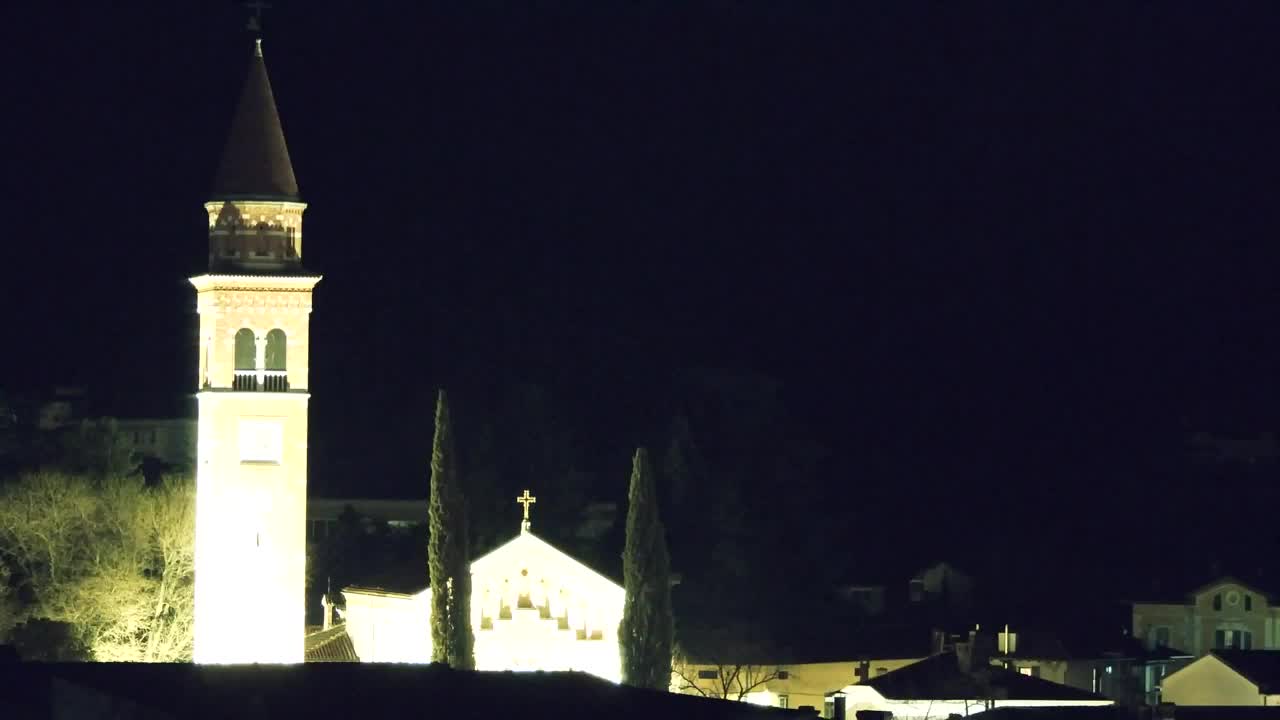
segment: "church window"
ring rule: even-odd
[[[1252,611],[1252,599],[1251,595],[1245,593],[1244,598],[1244,611]]]
[[[1214,595],[1213,600],[1213,609],[1216,611],[1220,611],[1222,608],[1222,597],[1221,593],[1219,593]]]
[[[235,334],[235,370],[256,370],[256,339],[253,331],[247,328],[242,328]]]
[[[287,369],[286,362],[286,333],[277,327],[268,332],[266,337],[265,360],[265,369],[269,371],[283,371]]]

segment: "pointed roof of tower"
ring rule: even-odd
[[[298,199],[298,188],[264,62],[260,39],[256,41],[247,79],[236,112],[214,185],[212,199],[251,198],[255,199],[294,200]]]

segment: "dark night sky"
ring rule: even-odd
[[[313,312],[313,484],[335,491],[390,491],[425,480],[426,410],[403,403],[468,376],[529,377],[566,387],[575,419],[624,478],[626,445],[668,411],[647,401],[674,369],[697,366],[754,370],[779,379],[796,416],[829,445],[828,490],[867,516],[962,514],[977,534],[1039,497],[1098,514],[1037,516],[1017,528],[1075,529],[1134,523],[1165,480],[1152,465],[1188,429],[1275,428],[1279,350],[1274,315],[1280,173],[1280,9],[1270,3],[1182,3],[474,2],[443,4],[278,2],[268,16],[264,51],[307,210],[304,261],[324,274]],[[187,392],[195,361],[184,334],[195,304],[186,277],[200,271],[206,244],[202,208],[242,81],[249,44],[236,3],[43,4],[6,19],[6,213],[0,318],[12,343],[1,352],[4,386],[76,378],[104,392],[134,388]],[[378,479],[350,480],[366,462]]]

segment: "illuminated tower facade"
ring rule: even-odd
[[[320,277],[302,268],[302,204],[258,40],[251,57],[249,71],[207,209],[209,242],[208,273],[190,279],[196,291],[200,335],[195,570],[195,661],[199,663],[294,663],[303,661],[309,322],[313,289]]]

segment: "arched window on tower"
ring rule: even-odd
[[[282,392],[288,389],[286,357],[287,338],[283,330],[276,328],[268,332],[266,337],[265,360],[265,390],[275,392]]]
[[[243,328],[235,334],[235,372],[233,390],[256,390],[256,361],[257,351],[255,334],[251,329]]]

